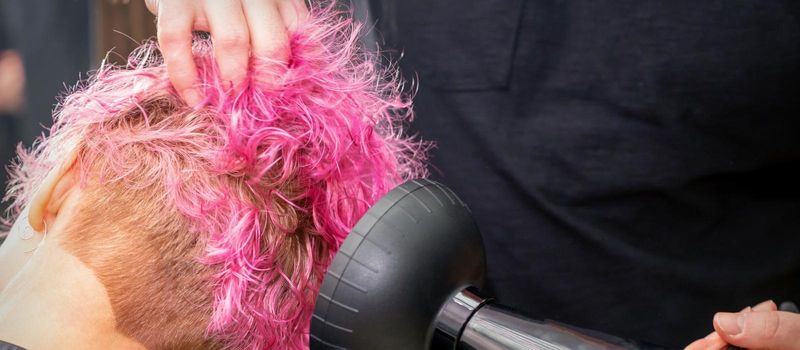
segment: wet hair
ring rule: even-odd
[[[65,96],[55,113],[52,129],[29,150],[21,150],[8,195],[13,205],[11,216],[18,215],[49,171],[74,150],[78,152],[77,166],[86,198],[63,244],[95,272],[107,289],[120,331],[152,348],[302,349],[308,346],[308,324],[321,280],[338,247],[363,213],[383,195],[404,180],[427,175],[423,163],[428,144],[403,135],[403,125],[412,118],[411,100],[395,67],[380,66],[379,57],[358,47],[360,26],[346,15],[327,8],[312,8],[310,17],[290,33],[291,60],[285,65],[265,58],[253,59],[245,87],[233,93],[219,76],[210,39],[196,38],[193,47],[204,99],[200,106],[187,106],[176,96],[155,43],[147,43],[130,57],[128,67],[101,66],[90,78]]]

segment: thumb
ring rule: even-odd
[[[750,312],[730,313],[717,313],[714,318],[714,328],[724,341],[732,345],[745,348],[779,350],[800,350],[800,314],[778,311],[754,311]]]

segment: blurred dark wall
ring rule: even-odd
[[[0,30],[7,40],[4,44],[18,52],[23,58],[25,69],[25,105],[13,115],[0,116],[0,177],[1,193],[5,194],[7,178],[6,168],[14,154],[15,146],[21,142],[28,146],[52,124],[52,112],[57,102],[57,96],[65,91],[65,86],[73,86],[78,80],[82,72],[89,70],[90,54],[89,9],[88,0],[1,0],[0,5]],[[6,203],[0,203],[0,209],[5,209]]]
[[[144,41],[156,37],[155,17],[147,9],[143,0],[132,0],[128,1],[114,0],[92,0],[92,15],[91,24],[93,28],[92,49],[92,58],[93,66],[97,66],[104,58],[110,63],[121,65],[126,63],[128,55]]]
[[[49,126],[53,109],[57,101],[56,97],[65,90],[65,86],[73,86],[82,74],[89,69],[90,56],[89,7],[88,0],[2,0],[0,4],[2,15],[0,22],[4,26],[11,45],[21,53],[25,64],[26,76],[26,102],[17,119],[16,138],[28,145],[43,131],[42,125]]]
[[[14,116],[11,112],[0,111],[0,165],[4,165],[11,159],[13,147],[12,143],[13,135],[16,133]],[[3,20],[3,10],[0,6],[0,56],[6,50],[11,48],[11,47]],[[0,166],[0,185],[4,184],[4,172]]]

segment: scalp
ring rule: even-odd
[[[290,34],[292,56],[286,65],[262,57],[251,62],[247,87],[233,94],[219,78],[210,40],[198,38],[193,47],[205,101],[199,109],[183,104],[172,87],[155,44],[146,44],[132,56],[126,69],[104,66],[65,98],[58,109],[51,133],[30,150],[20,152],[20,165],[15,169],[10,193],[18,213],[47,173],[69,151],[79,149],[79,167],[88,198],[69,240],[69,248],[97,272],[109,292],[120,329],[152,348],[192,347],[201,342],[211,342],[232,349],[301,349],[307,347],[309,319],[322,277],[336,250],[361,215],[384,194],[406,179],[425,176],[423,162],[428,145],[403,135],[403,123],[411,119],[411,101],[394,67],[380,68],[380,58],[358,49],[358,28],[348,17],[324,8],[316,10]]]

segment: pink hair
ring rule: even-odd
[[[290,34],[291,58],[287,66],[261,58],[252,64],[247,86],[235,94],[226,93],[226,82],[220,81],[210,40],[196,39],[194,50],[205,100],[198,110],[182,104],[166,118],[177,123],[178,118],[189,118],[180,129],[168,128],[163,120],[152,120],[142,106],[143,102],[162,95],[176,96],[154,44],[147,44],[131,57],[127,69],[102,66],[89,80],[70,93],[57,109],[49,137],[42,137],[30,151],[20,150],[20,164],[14,171],[9,197],[13,199],[13,215],[18,215],[48,172],[73,149],[81,149],[79,168],[86,175],[98,159],[106,159],[99,171],[104,182],[122,183],[133,189],[155,184],[163,186],[165,200],[209,238],[202,263],[221,267],[215,278],[215,298],[208,333],[222,336],[230,349],[299,349],[308,347],[308,325],[321,279],[336,250],[362,214],[384,194],[406,179],[426,176],[423,161],[429,144],[402,136],[402,124],[412,118],[409,95],[402,93],[403,84],[394,67],[380,68],[378,56],[358,48],[360,26],[344,14],[318,8]],[[287,272],[276,263],[282,244],[296,233],[297,225],[285,221],[285,207],[308,216],[313,235],[321,237],[328,249],[322,261],[299,261]],[[142,164],[115,151],[133,144],[141,146],[162,160],[156,164]],[[141,110],[144,128],[121,133],[118,126],[128,124],[131,111]],[[241,179],[255,199],[244,196],[218,177]],[[305,240],[308,260],[312,260],[320,246],[319,240]],[[146,168],[146,173],[134,178],[152,183],[129,183],[129,175]],[[300,190],[282,191],[287,183],[296,182]],[[282,210],[271,204],[277,201],[286,204]]]

